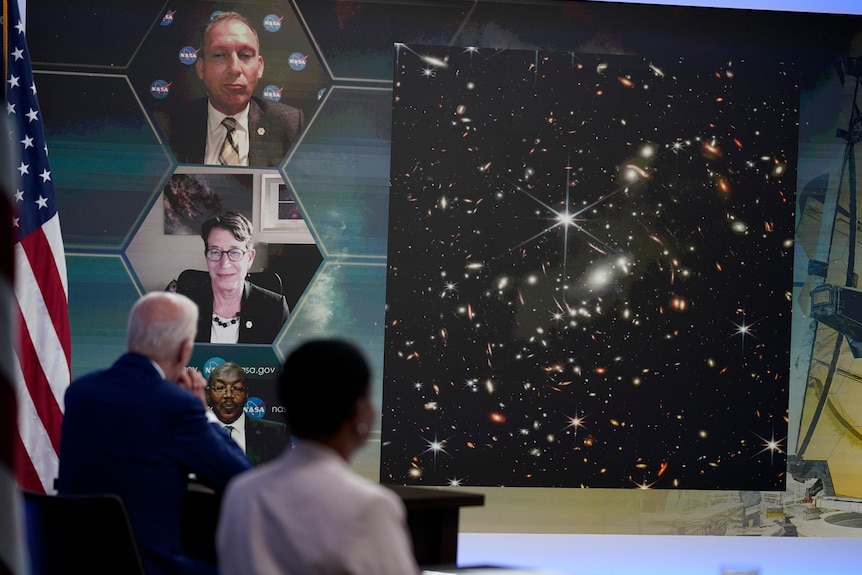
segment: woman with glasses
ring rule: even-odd
[[[204,252],[210,283],[191,290],[185,294],[198,305],[200,313],[196,338],[196,342],[257,344],[271,344],[290,314],[285,296],[252,284],[247,277],[255,256],[252,224],[248,218],[238,212],[225,212],[209,218],[202,226],[201,233],[205,248]]]

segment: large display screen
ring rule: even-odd
[[[519,486],[783,489],[785,480],[793,220],[792,203],[797,127],[798,82],[794,65],[769,55],[738,61],[655,54],[627,55],[399,45],[395,70],[383,433],[383,470],[394,481]]]
[[[857,86],[862,70],[862,20],[857,16],[566,1],[345,2],[336,0],[89,2],[87,10],[58,0],[28,1],[28,34],[67,255],[74,377],[106,366],[123,351],[127,311],[142,293],[171,288],[184,270],[207,273],[199,224],[215,212],[235,210],[252,220],[256,253],[250,273],[278,273],[290,314],[271,343],[200,343],[191,362],[206,373],[224,360],[239,363],[248,377],[247,415],[283,424],[274,373],[290,349],[311,336],[341,336],[359,343],[374,367],[374,399],[382,412],[371,441],[352,463],[363,474],[382,481],[481,491],[487,504],[462,518],[465,531],[857,536],[841,517],[862,494],[859,343],[856,144],[860,139]],[[197,62],[209,18],[229,9],[245,14],[258,33],[264,64],[253,97],[291,107],[287,144],[236,168],[214,165],[175,141],[177,131],[204,146],[186,125],[199,116],[205,89]],[[252,137],[275,135],[268,125],[251,128]]]

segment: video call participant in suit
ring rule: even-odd
[[[246,414],[244,408],[248,400],[249,392],[245,379],[245,373],[241,366],[232,362],[225,362],[213,369],[210,375],[206,393],[209,406],[234,441],[242,448],[250,462],[255,465],[272,460],[282,452],[289,440],[284,423],[252,417]]]
[[[275,460],[246,472],[231,482],[225,492],[217,533],[217,552],[222,575],[270,574],[297,575],[373,574],[378,575],[409,575],[418,573],[406,524],[406,511],[400,498],[391,491],[354,473],[349,463],[350,455],[365,443],[375,416],[370,395],[370,369],[362,353],[349,342],[327,339],[306,342],[287,356],[279,383],[279,392],[287,413],[289,429],[295,439],[294,447]]]
[[[196,73],[206,89],[207,97],[193,102],[172,120],[167,137],[179,163],[251,166],[277,166],[284,158],[289,148],[304,124],[304,114],[301,110],[279,102],[268,101],[253,95],[257,85],[264,72],[264,58],[259,52],[260,47],[257,32],[245,17],[235,12],[224,12],[211,19],[204,29],[203,44],[195,64]]]
[[[255,256],[253,230],[250,220],[238,212],[224,212],[205,221],[201,228],[206,266],[210,277],[209,283],[191,289],[184,293],[198,305],[200,313],[195,341],[217,343],[271,344],[289,316],[289,309],[284,296],[251,283],[247,277]]]
[[[211,489],[222,490],[230,478],[251,467],[248,460],[206,407],[205,379],[199,372],[185,368],[191,356],[198,311],[193,302],[184,296],[165,292],[154,292],[142,297],[132,308],[128,322],[127,351],[108,369],[84,376],[71,383],[65,394],[65,412],[62,424],[58,488],[62,494],[114,493],[120,496],[128,512],[131,526],[148,575],[216,574],[216,566],[184,554],[181,531],[183,508],[190,472]],[[84,529],[87,518],[81,518]]]

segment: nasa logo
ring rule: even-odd
[[[302,71],[306,67],[307,61],[308,56],[297,52],[290,54],[288,61],[289,66],[292,70],[297,71]]]
[[[262,419],[266,412],[266,404],[260,397],[249,397],[244,406],[244,411],[248,416]]]
[[[212,357],[205,362],[203,366],[203,373],[204,377],[209,378],[213,370],[220,365],[226,361],[222,358],[218,357]]]
[[[180,49],[179,55],[179,59],[182,64],[187,65],[192,65],[196,62],[198,55],[199,50],[191,46],[186,46]]]
[[[173,11],[167,11],[164,15],[160,23],[160,26],[170,26],[173,22],[176,11]]]
[[[167,97],[169,93],[171,84],[168,83],[160,79],[155,81],[151,84],[150,91],[152,96],[157,99],[163,99]]]
[[[281,28],[282,20],[284,19],[273,14],[269,14],[264,18],[263,23],[264,29],[269,32],[276,32]]]
[[[273,85],[269,85],[264,88],[263,93],[263,98],[269,101],[278,102],[281,100],[283,88],[279,88]]]

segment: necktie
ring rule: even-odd
[[[231,436],[232,438],[232,433],[234,429],[234,427],[229,425],[223,427],[227,430],[227,431],[230,437]]]
[[[225,128],[227,132],[219,154],[219,163],[222,165],[240,165],[238,145],[234,142],[234,136],[237,126],[237,122],[235,118],[231,117],[227,117],[222,120],[222,124]]]

